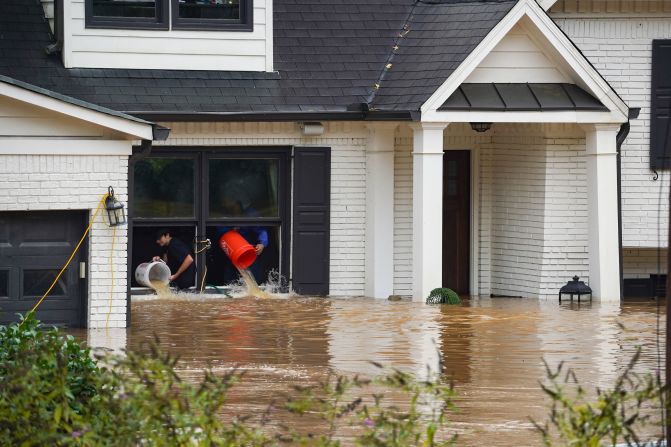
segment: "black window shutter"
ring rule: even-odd
[[[671,168],[671,40],[654,40],[652,54],[651,119],[650,137],[650,163],[651,169],[660,169]]]
[[[308,295],[329,295],[330,222],[330,181],[331,149],[324,147],[295,147],[294,152],[293,218],[293,239],[292,288],[298,293]]]

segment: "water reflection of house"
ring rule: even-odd
[[[663,106],[652,120],[646,98],[651,86],[663,92],[665,76],[649,78],[651,70],[667,70],[669,45],[656,41],[651,66],[649,58],[654,39],[667,37],[668,17],[651,17],[659,2],[596,2],[530,1],[417,2],[410,0],[381,2],[264,0],[179,4],[171,9],[168,0],[43,1],[43,7],[30,0],[0,1],[0,171],[3,175],[0,198],[0,294],[5,318],[29,307],[44,288],[30,286],[50,282],[86,226],[100,198],[110,184],[129,209],[129,226],[118,229],[110,268],[112,230],[97,220],[89,239],[39,316],[49,321],[104,327],[112,294],[111,326],[125,326],[130,320],[128,304],[133,267],[153,254],[153,231],[165,226],[187,242],[215,237],[224,226],[263,226],[270,234],[264,269],[276,268],[305,294],[386,297],[391,294],[410,295],[419,300],[440,284],[471,294],[554,297],[560,285],[576,274],[589,281],[597,299],[619,301],[620,252],[626,279],[644,279],[657,270],[649,249],[656,247],[657,197],[661,186],[648,168],[665,169]],[[196,255],[201,285],[206,268],[214,285],[226,281],[225,260],[210,253]],[[619,160],[617,153],[632,113],[613,87],[642,111]]]

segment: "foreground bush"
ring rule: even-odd
[[[541,435],[545,446],[565,446],[598,447],[605,445],[614,445],[622,441],[631,446],[643,445],[661,445],[661,441],[647,444],[640,434],[643,430],[656,429],[660,439],[663,437],[661,410],[665,406],[664,399],[665,387],[651,374],[640,375],[633,370],[640,357],[640,347],[625,369],[616,379],[612,388],[605,390],[596,389],[596,398],[590,398],[572,370],[565,370],[562,363],[553,372],[546,363],[548,382],[540,385],[551,401],[551,411],[549,419],[542,424],[532,421]]]
[[[338,446],[342,443],[336,436],[340,427],[353,428],[354,443],[364,446],[450,446],[454,440],[445,434],[446,414],[452,407],[453,388],[436,380],[420,382],[397,370],[372,381],[356,378],[332,377],[316,386],[306,388],[297,386],[271,406],[260,421],[226,410],[232,417],[223,417],[229,390],[243,375],[234,370],[221,376],[205,371],[202,380],[195,384],[183,382],[176,372],[177,359],[159,350],[155,342],[145,354],[129,352],[124,357],[105,357],[100,366],[78,342],[54,329],[44,330],[31,315],[17,324],[0,328],[0,446],[130,446],[139,445],[162,446],[267,446],[281,445]],[[316,420],[319,433],[303,432],[269,423],[273,415],[285,411],[297,417],[309,417]],[[385,398],[389,394],[396,396],[396,405],[386,403]]]

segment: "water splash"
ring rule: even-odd
[[[268,293],[260,288],[253,275],[251,271],[247,269],[242,269],[238,268],[238,270],[244,283],[246,287],[246,296],[253,296],[259,298],[275,298],[272,294]]]
[[[269,299],[288,298],[294,294],[289,291],[288,281],[276,270],[271,270],[266,281],[259,285],[251,271],[247,269],[238,269],[240,276],[237,280],[223,287],[226,292],[224,292],[227,297],[241,298],[250,296],[263,299]],[[218,293],[192,293],[189,291],[185,293],[170,289],[169,285],[159,281],[151,281],[151,287],[156,293],[156,299],[189,300],[195,300],[207,298],[223,298],[219,287],[208,286],[206,289],[213,287]]]
[[[158,280],[150,280],[151,287],[156,293],[159,298],[170,298],[174,296],[173,292],[169,289],[169,284]]]

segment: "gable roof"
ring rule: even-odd
[[[606,107],[609,111],[598,117],[583,117],[590,121],[622,123],[627,121],[629,110],[625,102],[572,41],[543,10],[535,0],[519,0],[509,12],[476,47],[422,106],[422,119],[443,121],[455,118],[436,112],[452,94],[469,76],[492,50],[510,31],[517,23],[526,22],[525,28],[536,32],[540,38],[545,41],[544,45],[554,56],[555,60],[564,64],[570,72],[574,82]],[[519,117],[509,113],[499,119],[516,121]],[[470,119],[460,115],[459,119]]]
[[[0,5],[0,74],[107,108],[151,119],[186,117],[190,119],[221,119],[228,114],[236,118],[284,114],[288,117],[302,114],[327,113],[365,117],[367,109],[372,115],[403,118],[418,109],[515,4],[517,0],[342,0],[329,2],[322,0],[274,0],[274,43],[275,73],[170,70],[84,69],[65,69],[58,57],[45,55],[44,48],[53,42],[40,3],[33,0],[1,0]]]

